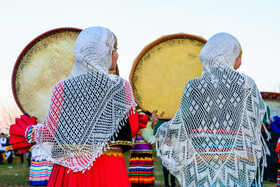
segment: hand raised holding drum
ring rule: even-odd
[[[154,110],[152,113],[151,117],[151,121],[154,122],[159,120],[156,114],[157,112],[157,110]]]

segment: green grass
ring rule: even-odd
[[[0,185],[1,187],[8,186],[30,186],[28,185],[29,175],[29,168],[27,167],[27,163],[20,164],[15,158],[13,164],[9,164],[0,165]]]
[[[29,173],[29,169],[27,166],[26,159],[23,164],[19,164],[21,163],[16,159],[14,159],[14,161],[12,165],[4,164],[5,165],[0,165],[0,185],[1,187],[12,186],[16,187],[29,186],[28,183]],[[160,158],[155,156],[154,159],[154,164],[155,170],[154,168],[155,176],[155,186],[164,186],[164,182],[162,169],[161,160]],[[271,182],[267,181],[264,181],[264,187],[275,187],[276,183]],[[128,153],[124,155],[126,161],[127,167],[127,171],[130,157],[130,153]],[[177,180],[176,183],[179,187],[179,184]],[[11,166],[13,167],[11,168],[7,168]]]

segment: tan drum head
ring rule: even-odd
[[[75,41],[82,29],[72,28],[58,28],[42,34],[29,43],[24,49],[19,56],[14,67],[12,78],[12,87],[15,100],[21,111],[37,118],[37,122],[42,122],[47,117],[53,88],[57,82],[68,77],[74,64],[75,60],[73,52]],[[118,69],[114,73],[118,74]]]
[[[131,83],[135,99],[138,104],[144,112],[148,113],[158,109],[158,114],[160,119],[171,119],[175,114],[180,104],[180,102],[185,85],[191,79],[201,76],[201,74],[203,67],[199,59],[199,54],[206,41],[205,39],[201,37],[183,33],[164,36],[156,40],[144,48],[134,61],[130,74],[130,83]]]

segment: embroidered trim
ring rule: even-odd
[[[29,144],[36,144],[35,140],[35,136],[34,129],[33,127],[35,126],[31,125],[33,126],[29,126],[26,130],[26,139]]]
[[[111,146],[124,145],[128,145],[133,146],[133,145],[132,141],[125,141],[119,140],[121,141],[114,141],[108,142],[108,146],[110,146],[106,149],[110,149],[113,147]],[[57,149],[59,149],[69,147],[72,149],[77,149],[81,147],[81,145],[73,144],[62,144],[60,145],[56,145],[52,148]],[[91,149],[95,147],[96,146],[90,145],[85,145],[84,148],[87,149]]]
[[[114,141],[108,142],[108,146],[121,145],[126,145],[133,146],[133,142],[131,141],[117,140],[118,141]]]
[[[123,157],[123,155],[122,150],[110,149],[107,150],[102,153],[102,156],[106,154],[106,155],[110,156],[114,155],[112,156],[118,157],[116,156]]]

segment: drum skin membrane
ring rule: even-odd
[[[175,38],[160,43],[154,46],[147,51],[145,53],[135,66],[131,82],[132,82],[133,92],[137,102],[143,110],[151,112],[154,110],[158,110],[157,114],[161,116],[161,119],[171,119],[175,114],[179,106],[185,85],[190,80],[199,76],[200,78],[203,67],[199,59],[199,54],[204,44],[204,42],[189,38]]]
[[[73,51],[75,42],[77,37],[80,32],[79,30],[64,29],[60,30],[56,30],[40,36],[33,40],[23,51],[19,57],[14,68],[12,84],[13,84],[13,93],[18,105],[23,112],[36,117],[38,122],[42,122],[47,116],[53,88],[57,82],[68,77],[71,71],[75,61]]]

